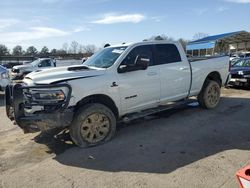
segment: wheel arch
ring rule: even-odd
[[[219,83],[220,87],[222,86],[222,81],[220,73],[216,71],[212,71],[214,72],[210,72],[207,76],[203,84],[203,86],[206,81],[207,80],[211,80],[215,81]]]
[[[90,95],[86,97],[85,97],[78,102],[77,102],[75,110],[76,111],[81,107],[87,104],[92,103],[99,103],[104,105],[108,107],[114,114],[117,120],[119,117],[119,111],[115,103],[112,98],[107,95],[103,94],[93,94],[95,95]]]

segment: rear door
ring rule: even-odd
[[[158,68],[159,66],[160,79],[161,87],[160,96],[160,100],[164,102],[165,101],[174,101],[187,97],[190,85],[191,80],[191,76],[189,64],[186,59],[182,59],[179,50],[175,44],[157,44],[156,43],[154,53],[155,51],[155,62],[157,66]]]

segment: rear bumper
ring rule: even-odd
[[[67,84],[54,85],[44,86],[38,86],[28,87],[21,84],[15,84],[13,85],[8,85],[5,91],[6,109],[6,113],[10,120],[15,121],[18,126],[23,129],[25,133],[40,131],[46,130],[58,127],[64,127],[69,126],[73,118],[73,108],[68,108],[71,92],[71,87]],[[55,109],[51,104],[52,110],[48,111],[43,109],[34,113],[27,113],[27,108],[31,108],[36,106],[40,106],[46,105],[45,103],[41,104],[33,103],[27,100],[24,95],[24,90],[30,89],[59,87],[61,86],[69,88],[69,93],[67,98],[63,102],[53,105],[57,105]]]

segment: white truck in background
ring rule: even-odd
[[[217,57],[191,62],[189,62],[183,49],[179,43],[163,41],[146,41],[140,42],[106,47],[88,59],[84,64],[76,66],[62,67],[34,72],[28,75],[23,79],[23,83],[9,85],[6,90],[6,111],[9,118],[14,121],[26,132],[30,132],[40,130],[45,130],[57,127],[69,127],[71,137],[75,144],[81,147],[97,145],[105,142],[109,140],[115,135],[117,121],[126,121],[168,109],[170,107],[186,101],[190,97],[196,96],[201,107],[208,109],[214,108],[219,104],[221,88],[226,82],[228,74],[229,60],[228,56]]]
[[[47,58],[39,58],[34,61],[29,63],[25,63],[24,65],[17,65],[12,68],[11,72],[11,76],[13,80],[20,80],[24,78],[24,76],[34,71],[43,70],[41,69],[50,68],[56,67],[56,61],[55,59]]]

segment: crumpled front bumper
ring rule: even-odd
[[[72,89],[71,89],[70,85],[66,84],[61,84],[42,86],[31,86],[33,87],[24,86],[22,83],[20,84],[7,85],[5,92],[6,108],[6,113],[9,119],[16,122],[19,127],[22,128],[25,133],[27,133],[46,130],[58,127],[64,127],[69,126],[73,118],[73,108],[68,108],[70,98]],[[56,107],[50,104],[52,110],[44,110],[38,111],[34,113],[27,113],[25,108],[31,108],[35,106],[39,106],[46,105],[45,103],[41,104],[37,103],[33,103],[26,98],[24,94],[24,90],[31,89],[52,88],[52,89],[58,87],[68,87],[69,91],[68,95],[64,101],[53,105],[57,105]]]

